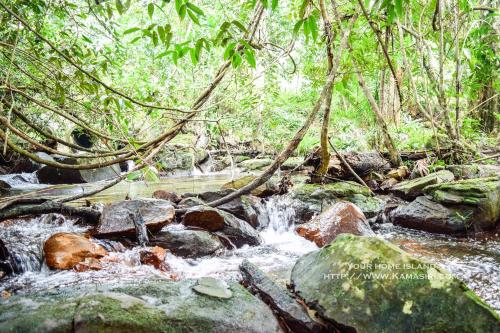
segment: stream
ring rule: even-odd
[[[95,285],[105,282],[136,282],[153,277],[159,279],[179,279],[212,276],[227,280],[237,280],[241,277],[238,268],[243,259],[248,259],[279,283],[285,285],[289,278],[290,272],[297,259],[304,254],[317,249],[315,244],[297,235],[291,222],[294,215],[294,202],[289,195],[271,197],[265,200],[264,209],[260,214],[266,214],[270,222],[259,231],[263,243],[258,246],[244,246],[238,249],[226,250],[218,255],[194,259],[185,259],[168,253],[166,260],[172,271],[163,272],[149,265],[141,265],[139,259],[139,246],[127,250],[117,242],[100,240],[101,244],[111,253],[103,260],[104,270],[77,272],[72,270],[62,271],[50,271],[43,260],[43,244],[46,239],[57,232],[67,232],[86,233],[91,227],[76,224],[76,220],[56,214],[49,214],[38,217],[12,220],[0,223],[0,237],[13,257],[20,274],[1,280],[0,291],[6,290],[13,294],[28,294],[32,292],[82,284]],[[457,238],[407,229],[383,223],[375,231],[378,236],[399,246],[413,255],[444,267],[462,280],[497,311],[500,311],[500,239],[496,237],[486,240]],[[127,195],[131,197],[151,197],[151,193],[160,188],[179,193],[217,190],[232,177],[228,174],[216,174],[204,176],[187,176],[163,179],[156,183],[124,182],[93,197],[90,201],[109,202],[122,199]],[[49,186],[36,184],[36,180],[24,175],[23,181],[16,182],[11,194],[21,191],[38,191],[55,196],[78,193],[93,188],[93,184],[63,186]],[[32,182],[32,186],[20,186],[27,179]],[[164,228],[182,228],[182,225],[169,225]]]

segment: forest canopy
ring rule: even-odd
[[[202,143],[215,149],[243,146],[267,152],[305,155],[319,144],[326,155],[330,145],[342,150],[371,150],[388,151],[392,164],[400,164],[399,151],[431,149],[438,152],[437,163],[480,159],[481,148],[498,144],[498,28],[497,11],[489,1],[444,0],[422,1],[394,0],[375,1],[277,0],[223,1],[174,0],[16,1],[0,0],[0,99],[0,137],[3,153],[12,150],[42,163],[64,168],[92,168],[131,160],[155,174],[160,167],[154,157],[164,148]],[[33,150],[59,154],[84,160],[76,166],[48,160],[33,154]],[[88,145],[74,144],[74,137],[88,137]]]

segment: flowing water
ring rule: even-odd
[[[168,253],[166,260],[171,268],[170,272],[162,272],[148,265],[141,265],[139,259],[139,247],[120,250],[116,242],[101,242],[111,254],[103,260],[103,270],[79,272],[71,271],[50,271],[43,261],[43,242],[55,232],[72,232],[85,233],[89,227],[78,225],[75,221],[56,214],[48,214],[39,218],[21,219],[0,223],[0,238],[15,259],[15,264],[21,273],[0,282],[0,289],[16,293],[22,293],[82,284],[96,284],[112,281],[120,282],[133,281],[137,282],[151,277],[168,279],[175,278],[194,278],[204,276],[215,276],[223,279],[234,280],[239,278],[238,265],[247,258],[280,283],[285,283],[295,262],[301,255],[317,249],[316,245],[296,235],[292,221],[295,213],[294,205],[298,204],[287,196],[275,196],[266,201],[262,213],[268,216],[269,224],[259,231],[263,242],[258,246],[245,246],[238,249],[228,250],[218,255],[195,259],[184,259]],[[416,256],[444,267],[463,280],[471,288],[498,311],[500,307],[500,242],[498,237],[487,240],[475,240],[455,238],[406,229],[384,223],[376,232],[382,238],[394,243]],[[198,192],[218,189],[220,185],[228,180],[229,175],[219,175],[214,177],[194,176],[165,180],[160,183],[146,186],[140,183],[122,185],[129,189],[135,187],[135,196],[146,196],[158,188],[165,189],[165,184],[170,184],[169,189],[179,192]],[[92,201],[106,201],[117,200],[116,194],[124,195],[120,188],[116,188]],[[182,228],[181,224],[165,228]]]

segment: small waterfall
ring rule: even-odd
[[[43,263],[43,247],[45,240],[55,233],[62,232],[85,232],[88,228],[75,225],[76,220],[67,218],[59,214],[48,214],[38,217],[23,219],[15,219],[3,222],[0,228],[0,236],[10,256],[9,260],[14,273],[18,274],[31,271],[40,271]]]

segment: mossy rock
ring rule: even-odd
[[[311,215],[304,212],[309,211],[314,214],[321,212],[323,207],[329,206],[341,200],[352,202],[358,206],[368,218],[375,216],[383,207],[384,201],[377,197],[373,197],[369,189],[354,182],[350,181],[339,182],[327,184],[304,184],[293,188],[292,197],[303,204],[303,212],[299,214],[305,216]]]
[[[296,168],[299,168],[304,162],[304,158],[302,157],[290,157],[282,164],[281,169],[284,170],[292,170]]]
[[[440,203],[448,207],[464,211],[463,217],[466,221],[470,221],[476,231],[479,231],[494,228],[496,224],[500,219],[500,176],[470,179],[454,182],[438,184],[426,187],[424,191],[427,195],[431,196],[433,201]]]
[[[238,165],[244,169],[249,170],[260,170],[270,165],[273,161],[271,158],[259,158],[257,159],[251,159],[245,160],[239,163]]]
[[[395,185],[391,188],[391,192],[403,198],[408,199],[413,199],[423,194],[423,190],[426,186],[438,184],[445,182],[449,182],[454,180],[454,176],[453,173],[447,170],[442,170],[423,177],[418,178],[410,180],[404,181]]]
[[[376,237],[364,237],[345,234],[338,236],[333,242],[321,249],[305,255],[298,260],[292,271],[291,281],[296,293],[323,318],[336,323],[343,328],[353,328],[357,333],[370,332],[495,332],[500,331],[500,321],[497,314],[462,282],[440,267],[414,258],[394,245]]]
[[[28,296],[14,296],[0,303],[0,332],[89,332],[138,333],[211,332],[281,332],[278,322],[268,307],[237,283],[228,284],[233,296],[227,300],[197,293],[192,289],[196,284],[196,280],[172,281],[162,281],[151,281],[120,286],[105,285],[95,286],[78,286],[60,289],[56,292],[44,292]]]
[[[500,174],[500,165],[480,164],[471,164],[467,165],[450,165],[445,168],[450,171],[454,174],[456,178],[461,179],[468,179],[489,177],[494,176]]]
[[[266,197],[275,194],[279,192],[279,187],[272,181],[270,180],[265,183],[252,190],[250,194],[260,197]],[[247,175],[234,180],[233,180],[222,185],[221,189],[231,189],[238,190],[243,187],[247,185],[253,181],[258,177],[254,175]]]

